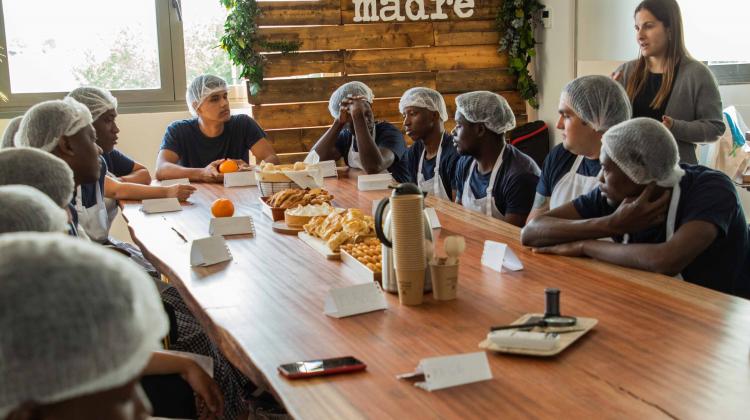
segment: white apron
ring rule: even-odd
[[[352,139],[350,147],[347,158],[348,167],[357,169],[364,170],[359,154],[359,152],[354,152],[354,145],[356,141],[356,136],[352,133]],[[376,137],[376,129],[377,128],[373,127],[372,138],[375,139]],[[388,173],[387,169],[380,172],[381,173]]]
[[[417,175],[417,183],[419,187],[423,192],[431,193],[438,197],[448,200],[452,199],[448,195],[444,187],[439,171],[440,161],[442,149],[442,137],[441,140],[436,157],[436,161],[434,169],[434,175],[430,180],[425,180],[422,172],[423,164],[426,154],[426,144],[424,148],[419,161]]]
[[[678,182],[673,188],[672,194],[668,211],[666,225],[666,241],[668,241],[673,237],[675,229],[676,219],[676,214],[680,196],[681,194],[681,189]],[[623,238],[623,244],[628,244],[630,238],[628,234],[625,234]],[[679,272],[675,277],[682,280],[683,278]]]
[[[576,198],[591,191],[597,187],[598,183],[598,176],[585,176],[577,173],[578,170],[585,156],[578,155],[569,172],[564,175],[557,183],[553,189],[550,200],[550,210],[559,207],[568,202],[572,201]]]
[[[80,185],[77,189],[76,202],[75,208],[78,214],[79,225],[81,226],[91,240],[101,243],[105,242],[108,238],[109,228],[110,225],[106,206],[104,202],[103,196],[98,180],[96,183],[96,198],[97,202],[94,206],[87,208],[82,204],[82,193]]]
[[[493,189],[498,172],[502,165],[505,147],[503,147],[497,159],[493,168],[484,198],[475,198],[470,185],[471,176],[477,165],[477,160],[473,161],[466,180],[463,187],[463,193],[461,198],[461,202],[463,207],[495,218],[499,218],[503,217],[502,213],[497,209],[493,195]]]

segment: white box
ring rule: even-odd
[[[357,180],[358,186],[358,190],[362,191],[381,190],[387,189],[393,183],[393,179],[390,173],[386,173],[384,174],[360,175]]]

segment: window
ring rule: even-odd
[[[745,84],[750,83],[750,50],[747,43],[750,38],[750,27],[747,23],[747,0],[713,0],[709,7],[704,0],[678,0],[682,12],[685,31],[685,40],[691,54],[699,60],[706,62],[717,78],[720,84]]]
[[[225,52],[218,47],[227,11],[215,0],[76,0],[31,2],[27,0],[0,0],[0,51],[4,56],[0,61],[0,91],[7,94],[9,102],[0,102],[0,118],[18,114],[39,101],[63,97],[69,91],[81,85],[98,85],[114,91],[124,109],[133,111],[186,109],[184,94],[187,83],[199,74],[209,73],[224,77],[231,86],[230,99],[247,102],[243,84],[238,78],[239,71],[231,64]]]

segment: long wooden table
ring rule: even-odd
[[[388,310],[336,320],[323,314],[323,301],[329,289],[358,283],[353,271],[339,262],[327,260],[296,237],[273,233],[270,220],[261,211],[257,187],[225,189],[218,185],[200,185],[182,212],[145,215],[137,203],[126,203],[124,211],[132,236],[150,260],[172,280],[185,300],[231,361],[255,382],[269,386],[296,419],[379,418],[526,418],[530,417],[743,418],[750,416],[750,302],[660,275],[616,267],[591,260],[533,254],[519,244],[519,229],[442,200],[428,198],[427,203],[436,209],[443,227],[437,235],[461,234],[466,237],[467,249],[461,259],[458,300],[437,303],[429,295],[422,306],[400,306],[396,295],[388,295]],[[397,374],[411,372],[422,358],[479,351],[478,344],[486,335],[489,326],[509,323],[525,313],[544,311],[544,288],[560,287],[562,312],[566,314],[599,319],[597,327],[557,357],[543,358],[488,354],[493,380],[430,393],[395,378]],[[206,268],[190,268],[187,241],[209,235],[210,203],[219,196],[234,201],[237,215],[252,215],[257,235],[226,238],[234,260]],[[353,354],[369,365],[364,373],[289,382],[277,373],[277,365],[288,362]],[[356,188],[356,172],[343,178],[326,180],[326,188],[335,195],[335,205],[371,211],[372,200],[386,196],[388,191],[360,193]],[[484,239],[508,243],[526,267],[520,272],[498,273],[480,265]]]

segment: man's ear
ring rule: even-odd
[[[475,123],[477,137],[482,137],[486,134],[487,130],[487,129],[484,123],[477,123],[476,125]]]
[[[57,148],[62,155],[72,156],[75,154],[71,144],[72,142],[70,137],[66,136],[62,136],[57,144]]]
[[[39,406],[33,402],[27,402],[22,404],[13,410],[8,414],[4,420],[35,420],[40,418]]]

